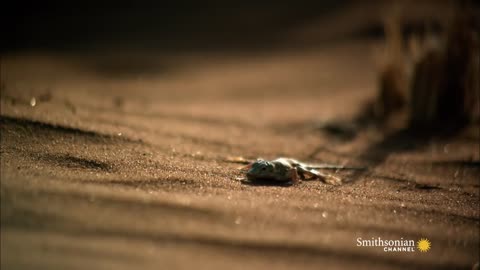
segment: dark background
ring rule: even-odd
[[[296,1],[282,2],[210,1],[102,1],[99,2],[69,1],[62,2],[52,1],[31,2],[13,1],[2,5],[3,36],[0,50],[3,52],[14,51],[22,49],[43,49],[58,50],[87,49],[103,47],[114,48],[158,49],[245,49],[275,46],[281,35],[290,29],[300,26],[327,14],[334,12],[348,5],[351,1],[342,0],[338,1]]]

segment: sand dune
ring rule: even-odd
[[[352,116],[366,99],[374,95],[374,72],[363,67],[372,64],[367,52],[370,44],[337,46],[298,54],[282,53],[246,58],[209,56],[213,61],[200,62],[184,59],[168,75],[154,73],[143,77],[110,77],[88,71],[82,60],[53,56],[13,56],[4,58],[2,65],[1,134],[1,262],[3,269],[39,268],[44,269],[127,268],[274,269],[363,269],[470,269],[479,259],[479,135],[477,126],[450,138],[434,137],[427,140],[401,133],[386,135],[374,130],[365,131],[352,141],[338,140],[317,132],[311,124],[321,120]],[[225,162],[227,156],[264,157],[288,156],[311,162],[322,162],[368,166],[366,173],[338,172],[347,182],[340,186],[330,186],[321,182],[307,181],[292,187],[253,185],[237,181],[239,165]],[[432,248],[427,253],[385,252],[380,247],[357,247],[358,237],[364,238],[431,240]],[[35,97],[35,107],[29,103]]]

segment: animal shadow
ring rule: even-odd
[[[241,180],[241,182],[243,185],[254,186],[271,186],[284,187],[288,187],[293,186],[293,183],[291,182],[283,182],[264,180],[257,180],[253,181],[245,180]]]

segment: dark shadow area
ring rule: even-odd
[[[243,180],[240,182],[244,185],[253,186],[270,186],[285,187],[289,187],[293,186],[293,183],[289,182],[284,182],[268,180],[257,180],[253,181]]]
[[[419,150],[424,148],[432,137],[428,134],[422,133],[417,133],[407,129],[403,129],[384,136],[382,140],[367,147],[361,154],[356,157],[356,159],[366,162],[369,170],[365,171],[359,171],[353,172],[349,178],[349,182],[354,182],[373,171],[377,166],[382,164],[389,155],[393,153],[397,153],[406,152],[414,150]]]
[[[436,166],[442,166],[440,167],[447,166],[455,166],[455,167],[459,166],[473,168],[480,168],[480,161],[476,161],[456,160],[446,160],[442,161],[435,161],[430,163],[431,165]]]
[[[403,186],[398,190],[416,190],[414,189],[430,191],[431,190],[443,189],[443,188],[437,185],[421,184],[417,183],[413,180],[407,179],[408,178],[397,177],[386,175],[375,174],[373,175],[369,175],[374,178],[378,178],[403,184],[405,186]]]
[[[40,159],[44,161],[55,165],[64,167],[70,169],[83,169],[99,171],[104,172],[112,172],[117,171],[112,164],[105,162],[86,158],[80,157],[76,157],[71,155],[65,154],[51,154],[47,153],[40,156]]]
[[[3,29],[1,51],[13,51],[21,49],[67,50],[103,48],[114,49],[153,49],[174,50],[251,49],[274,46],[281,34],[296,26],[328,13],[350,1],[285,1],[281,2],[209,1],[172,1],[168,2],[146,1],[104,1],[100,3],[91,1],[78,1],[70,2],[52,1],[36,2],[32,1],[22,2],[11,2],[3,5],[2,25]]]
[[[139,179],[117,180],[106,180],[108,179],[100,180],[81,179],[77,181],[83,183],[102,185],[109,186],[117,186],[136,189],[149,190],[160,190],[163,188],[171,188],[180,187],[188,185],[189,187],[198,188],[202,187],[202,183],[191,179],[173,178],[164,178],[162,179]]]
[[[50,132],[57,132],[61,134],[77,135],[81,136],[88,137],[94,142],[99,139],[102,143],[106,143],[108,140],[131,141],[130,139],[123,137],[114,136],[86,130],[53,124],[27,119],[7,116],[0,116],[0,122],[2,130],[15,129],[20,130],[29,135],[44,135]]]
[[[325,20],[325,36],[313,34],[312,40],[326,42],[334,36],[340,38],[379,37],[383,35],[383,28],[379,14],[384,12],[389,1],[363,1],[341,0],[311,1],[307,0],[274,2],[218,1],[212,0],[199,2],[189,0],[162,2],[145,0],[139,1],[75,1],[65,2],[49,0],[40,2],[32,1],[12,1],[2,4],[3,15],[0,19],[2,26],[2,41],[0,52],[9,52],[21,50],[33,50],[62,51],[102,49],[104,51],[115,51],[121,49],[177,51],[201,50],[205,51],[220,50],[261,50],[284,46],[286,34],[303,27],[314,28],[319,19],[329,19],[333,15],[340,15],[337,20]],[[425,29],[424,24],[417,19],[419,15],[437,19],[429,23],[428,30],[439,32],[440,24],[437,18],[442,18],[445,8],[441,8],[434,12],[427,7],[436,1],[421,1],[411,13],[414,19],[408,20],[403,33],[407,34]],[[341,13],[351,7],[355,7],[346,13]],[[307,41],[303,46],[310,46]]]
[[[367,162],[369,170],[367,171],[356,171],[349,177],[350,181],[348,182],[353,182],[372,172],[376,167],[380,165],[392,154],[413,151],[420,151],[426,147],[433,138],[447,141],[453,138],[457,133],[457,129],[449,129],[439,133],[433,133],[425,131],[417,131],[409,129],[401,129],[401,130],[388,134],[380,141],[372,144],[359,155],[355,159]],[[447,161],[435,161],[426,163],[423,165],[444,166],[459,166],[475,168],[479,166],[478,161],[471,161],[455,160]],[[415,188],[417,189],[430,190],[439,188],[439,187],[426,184],[420,184],[415,182]],[[404,181],[404,179],[395,179],[392,180]]]

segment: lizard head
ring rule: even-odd
[[[250,168],[247,172],[246,174],[248,179],[251,180],[261,179],[265,179],[269,178],[273,176],[275,172],[275,168],[274,163],[263,160],[258,160],[253,163],[252,163]]]

